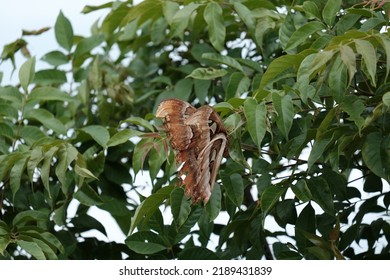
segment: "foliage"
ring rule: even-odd
[[[41,57],[47,68],[38,70],[35,66],[37,58],[28,54],[28,36],[38,36],[47,29],[24,33],[23,37],[5,46],[1,55],[1,61],[9,60],[15,65],[15,54],[21,52],[28,58],[18,70],[19,84],[0,86],[0,258],[71,259],[170,259],[265,259],[366,259],[390,257],[389,189],[390,159],[390,34],[388,30],[390,3],[383,1],[339,0],[321,1],[241,0],[191,1],[145,0],[136,5],[129,1],[118,1],[99,6],[85,6],[84,13],[107,8],[107,17],[92,26],[89,38],[75,35],[72,24],[62,12],[58,16],[54,28],[58,48]],[[223,161],[212,196],[206,205],[192,205],[177,184],[173,152],[169,149],[159,121],[153,115],[160,100],[173,97],[188,101],[195,105],[210,103],[223,119],[229,134],[229,157]],[[104,226],[89,214],[90,207],[97,207],[111,214],[127,238],[123,244],[85,237],[84,233],[93,228],[106,235]],[[139,184],[135,177],[150,176],[151,185]],[[66,214],[75,200],[77,207],[74,217]],[[145,190],[152,194],[146,197],[141,194]]]

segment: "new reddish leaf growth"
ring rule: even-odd
[[[228,140],[226,131],[219,116],[212,107],[205,105],[197,109],[186,102],[178,99],[168,99],[160,103],[155,116],[164,119],[164,124],[171,147],[176,151],[176,162],[182,164],[178,176],[185,188],[186,195],[190,197],[195,204],[202,200],[205,204],[209,200],[215,181],[222,157],[228,155]]]

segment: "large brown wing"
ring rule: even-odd
[[[205,204],[209,200],[223,155],[227,156],[227,150],[228,140],[225,128],[219,116],[212,107],[206,105],[196,109],[188,103],[177,99],[169,99],[162,102],[158,108],[156,116],[164,119],[164,124],[171,146],[176,152],[176,161],[182,164],[179,174],[182,183],[185,187],[185,194],[191,198],[194,204],[202,200]]]

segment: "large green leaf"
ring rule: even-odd
[[[220,259],[217,254],[212,251],[209,249],[201,247],[190,247],[192,248],[187,248],[185,249],[181,252],[180,253],[178,257],[179,260],[216,260]]]
[[[209,2],[206,7],[204,11],[204,18],[208,26],[208,32],[210,41],[214,48],[219,51],[223,51],[224,47],[226,32],[223,15],[223,11],[220,5],[216,2]]]
[[[99,194],[88,185],[84,185],[75,192],[73,196],[76,199],[81,203],[87,206],[92,206],[99,205],[103,203],[103,201],[100,197]]]
[[[172,192],[170,196],[171,207],[171,211],[174,219],[177,226],[178,227],[182,226],[187,219],[191,211],[191,202],[188,197],[185,196],[183,188],[177,188],[172,191]]]
[[[19,80],[21,85],[25,92],[29,91],[28,90],[27,88],[34,78],[35,72],[35,57],[33,57],[24,62],[19,71]]]
[[[305,24],[294,32],[291,36],[285,48],[286,52],[287,51],[294,49],[306,41],[306,39],[314,33],[323,30],[327,28],[321,23],[317,21],[313,21]]]
[[[228,72],[228,71],[224,69],[206,68],[197,68],[193,70],[187,77],[191,77],[195,79],[206,80],[213,80],[217,78],[225,76]]]
[[[292,97],[288,94],[282,95],[278,92],[273,92],[272,97],[273,104],[276,111],[277,112],[276,121],[278,127],[283,136],[288,140],[288,136],[293,123],[294,115],[295,115]]]
[[[337,14],[340,10],[342,2],[342,0],[327,0],[324,8],[322,12],[322,16],[325,22],[328,26],[333,26],[335,19]]]
[[[296,184],[291,186],[291,188],[294,193],[298,199],[304,202],[306,202],[312,199],[312,195],[308,186],[305,179],[300,179]]]
[[[319,204],[322,209],[328,214],[333,216],[335,214],[334,212],[334,208],[333,197],[330,190],[329,186],[326,180],[321,177],[312,177],[308,182],[308,186],[312,195],[312,199]]]
[[[39,108],[37,109],[33,109],[26,112],[25,113],[24,117],[27,119],[31,119],[36,120],[43,124],[45,127],[54,131],[59,134],[66,134],[67,129],[66,128],[61,121],[56,118],[55,117],[51,112],[45,109]]]
[[[389,149],[390,145],[390,141],[389,136],[385,137],[379,132],[372,132],[366,136],[366,138],[362,148],[362,153],[363,159],[368,168],[375,174],[380,177],[386,179],[388,182],[390,179],[390,154]]]
[[[293,54],[281,56],[273,60],[268,67],[262,78],[259,86],[259,90],[255,91],[254,98],[259,99],[261,95],[260,94],[262,90],[273,82],[277,80],[278,76],[286,71],[291,69],[297,71],[301,63],[305,56],[301,54]]]
[[[196,3],[192,2],[187,5],[186,5],[181,9],[176,12],[172,19],[167,19],[168,22],[172,21],[171,22],[171,35],[172,37],[176,37],[183,38],[184,32],[184,31],[187,27],[191,18],[192,13],[199,7],[199,4],[194,4]]]
[[[275,205],[279,200],[281,196],[286,190],[286,188],[282,186],[278,185],[268,185],[270,186],[266,187],[261,196],[261,207],[263,214],[264,217],[272,210]]]
[[[107,146],[107,144],[110,138],[110,135],[108,131],[105,127],[98,125],[91,125],[81,128],[80,130],[86,133],[93,138],[96,142],[97,143],[104,148],[108,147]]]
[[[139,224],[148,220],[154,213],[159,207],[163,201],[167,199],[170,195],[173,189],[173,186],[169,186],[162,188],[155,193],[152,194],[148,197],[138,206],[134,215],[131,219],[131,223],[130,232],[131,234]]]
[[[221,201],[222,197],[221,188],[219,184],[217,183],[215,183],[212,193],[209,200],[206,205],[205,208],[207,212],[209,221],[214,221],[214,220],[219,214],[221,210]]]
[[[248,98],[244,103],[244,113],[247,120],[247,128],[252,139],[260,152],[262,146],[261,144],[266,132],[267,128],[267,124],[266,120],[267,116],[267,109],[264,101],[258,104],[253,98]]]
[[[133,251],[140,254],[152,254],[168,249],[167,245],[161,236],[155,233],[148,231],[140,231],[131,235],[125,240],[125,244]]]
[[[72,26],[70,22],[61,11],[60,11],[55,24],[55,36],[57,41],[59,45],[65,49],[65,50],[70,51],[73,44],[73,30]]]
[[[374,47],[369,41],[360,39],[355,39],[354,41],[355,43],[357,52],[362,55],[362,62],[364,62],[363,72],[366,68],[367,77],[368,76],[371,82],[375,87],[376,83],[376,78],[377,60],[377,56],[376,51]]]
[[[26,102],[37,101],[43,101],[41,102],[50,101],[61,101],[66,102],[64,101],[71,102],[76,100],[68,94],[62,91],[57,88],[51,87],[39,87],[32,90],[28,97],[28,101]]]
[[[224,56],[219,54],[213,53],[206,53],[202,55],[203,60],[204,59],[207,59],[212,61],[217,62],[221,64],[224,64],[239,71],[244,72],[244,71],[240,63],[238,61],[233,58],[229,56]]]
[[[17,240],[17,244],[23,249],[30,254],[35,258],[38,260],[45,260],[46,258],[46,257],[42,249],[37,243],[33,241]]]
[[[243,201],[244,195],[244,187],[243,180],[240,174],[236,173],[234,173],[230,175],[225,173],[226,172],[221,172],[220,176],[222,180],[225,191],[227,195],[234,204],[235,206],[240,207]]]

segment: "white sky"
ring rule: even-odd
[[[75,34],[79,35],[88,36],[91,25],[106,14],[108,10],[102,10],[86,14],[80,13],[85,5],[97,6],[109,2],[109,0],[0,0],[0,52],[2,52],[4,45],[14,41],[22,36],[22,30],[38,30],[44,27],[52,27],[51,30],[39,36],[26,36],[29,45],[28,47],[32,55],[36,55],[38,61],[46,52],[58,49],[54,34],[54,24],[61,9],[64,14],[71,22]],[[9,84],[10,75],[12,70],[11,62],[3,62],[0,66],[0,70],[4,73],[3,84]],[[17,55],[17,66],[24,62],[24,58]],[[17,77],[14,72],[13,79]]]

